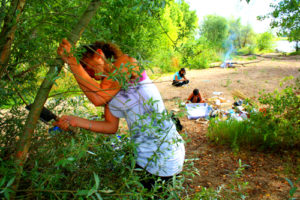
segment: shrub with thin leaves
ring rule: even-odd
[[[259,112],[251,106],[249,107],[250,111],[250,118],[244,121],[228,120],[224,121],[212,120],[209,128],[208,137],[217,143],[226,144],[231,145],[232,148],[237,149],[242,146],[250,146],[259,148],[280,149],[297,148],[300,146],[300,106],[300,100],[299,96],[300,82],[298,78],[294,84],[289,84],[281,90],[276,90],[271,93],[262,93],[258,100],[263,108]],[[287,77],[286,80],[293,79],[293,77]],[[281,86],[283,86],[282,82]]]
[[[39,122],[34,134],[30,150],[28,156],[16,195],[17,198],[26,199],[126,199],[149,199],[153,198],[172,199],[179,199],[180,193],[185,190],[183,186],[184,175],[177,176],[168,182],[158,179],[152,190],[145,189],[141,182],[147,178],[145,171],[136,169],[135,145],[129,138],[131,132],[118,132],[117,135],[105,135],[91,132],[82,129],[79,134],[74,135],[70,132],[48,132],[49,125]],[[16,106],[6,112],[1,114],[1,125],[0,146],[1,150],[0,169],[0,196],[9,199],[13,191],[11,187],[14,181],[16,172],[14,158],[16,145],[20,137],[27,111],[23,108]],[[68,113],[87,118],[96,117],[101,120],[103,109],[90,108],[86,97],[81,96],[64,99],[55,99],[49,100],[46,107],[52,110],[59,115]],[[161,117],[168,117],[167,113]]]

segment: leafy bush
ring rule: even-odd
[[[273,42],[273,37],[272,33],[268,32],[263,32],[265,33],[260,34],[257,39],[257,46],[259,51],[268,51],[273,49],[273,45],[274,41]]]
[[[39,122],[32,139],[27,161],[23,167],[23,171],[16,197],[23,199],[140,199],[163,198],[179,199],[179,195],[184,189],[182,185],[184,179],[183,175],[175,177],[169,183],[159,179],[151,191],[143,187],[142,183],[147,177],[144,171],[140,171],[135,168],[134,144],[128,138],[128,134],[118,132],[119,137],[115,135],[106,136],[106,135],[92,133],[86,130],[81,130],[80,134],[74,136],[67,132],[54,132],[48,133],[49,126]],[[0,115],[0,185],[0,196],[8,199],[12,193],[12,184],[14,181],[17,167],[15,166],[14,157],[18,141],[22,132],[27,110],[18,107],[14,107]],[[67,113],[86,117],[87,110],[89,109],[86,98],[79,97],[70,99],[66,102],[52,100],[47,107],[51,110],[55,108],[57,113]],[[92,107],[88,112],[101,118],[103,112]],[[70,105],[67,109],[65,105]]]
[[[215,50],[207,48],[208,49],[204,48],[202,52],[199,56],[195,58],[191,58],[190,67],[190,68],[199,69],[208,68],[211,62],[212,63],[214,61],[220,60],[219,59]]]
[[[192,69],[201,69],[208,68],[211,62],[220,60],[220,58],[217,54],[216,49],[208,44],[205,38],[201,37],[197,41],[193,41],[193,40],[186,44],[181,48],[182,56],[183,56],[182,63],[185,66],[187,66]]]
[[[248,45],[250,46],[246,46],[242,48],[237,50],[237,54],[240,55],[245,55],[254,54],[256,50],[256,46],[254,45]]]
[[[178,60],[178,56],[171,50],[161,49],[161,50],[155,59],[153,59],[153,61],[152,65],[157,66],[159,67],[162,72],[174,72],[180,69],[180,68],[178,65],[179,61]]]
[[[277,90],[272,93],[261,94],[259,101],[263,107],[259,112],[255,111],[254,107],[250,105],[250,117],[248,120],[240,121],[230,120],[224,121],[212,120],[209,127],[208,136],[209,138],[217,143],[231,145],[232,148],[237,149],[242,146],[249,146],[261,148],[279,149],[280,148],[296,148],[300,146],[300,113],[299,109],[300,101],[299,95],[300,83],[298,78],[294,85],[288,85],[280,91]]]
[[[254,55],[252,56],[247,58],[247,60],[256,60],[258,58]]]
[[[227,36],[228,29],[228,25],[227,21],[224,17],[215,15],[208,15],[206,16],[205,16],[203,21],[201,25],[200,26],[200,34],[204,37],[206,38],[206,42],[210,44],[213,48],[220,49],[222,48],[222,44],[226,38]]]
[[[300,51],[294,51],[296,52],[292,52],[287,55],[293,56],[291,55],[300,55]]]

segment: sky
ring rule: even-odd
[[[241,23],[244,25],[250,24],[256,33],[260,33],[268,31],[270,21],[271,20],[267,19],[263,21],[258,21],[255,16],[264,15],[270,12],[271,10],[269,6],[270,4],[276,2],[273,0],[251,0],[248,5],[245,0],[239,1],[241,0],[185,0],[190,6],[190,10],[195,10],[198,16],[199,22],[201,22],[204,16],[211,14],[215,14],[226,18],[233,17],[236,19],[239,17],[241,18]]]

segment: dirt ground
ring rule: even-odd
[[[274,153],[243,149],[239,153],[234,153],[229,147],[217,146],[207,140],[206,136],[208,124],[202,124],[192,120],[188,120],[186,116],[179,118],[184,127],[182,132],[187,134],[189,139],[186,145],[186,159],[194,159],[194,166],[198,169],[199,174],[186,183],[191,188],[191,194],[201,190],[203,187],[215,189],[222,185],[229,187],[232,183],[232,174],[238,167],[239,158],[247,166],[243,171],[243,175],[238,179],[240,183],[249,182],[243,194],[247,193],[247,199],[264,199],[277,200],[288,199],[289,195],[290,187],[285,178],[289,178],[294,183],[300,176],[300,151],[285,151]],[[178,107],[178,102],[185,100],[194,88],[198,88],[204,98],[208,98],[212,97],[214,91],[223,92],[223,97],[233,103],[234,101],[231,92],[236,89],[240,91],[247,96],[255,98],[259,97],[259,91],[263,90],[270,92],[279,87],[279,83],[284,77],[289,76],[300,77],[300,56],[292,56],[286,57],[274,54],[261,57],[259,55],[256,60],[247,60],[246,56],[243,60],[237,60],[236,68],[227,68],[225,69],[218,67],[202,70],[187,70],[186,77],[191,81],[188,86],[178,88],[171,86],[172,75],[165,76],[154,80],[165,102],[167,109],[171,110]],[[298,191],[295,197],[300,199],[300,185],[298,184]],[[230,199],[237,199],[233,195]]]

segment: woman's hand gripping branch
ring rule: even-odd
[[[76,59],[71,52],[72,46],[66,39],[63,39],[59,46],[57,50],[57,54],[61,57],[63,61],[71,66],[79,65],[78,64]]]
[[[99,83],[87,73],[87,72],[72,54],[71,49],[72,51],[72,45],[65,39],[63,39],[59,46],[57,50],[58,55],[61,56],[62,60],[70,66],[70,69],[74,75],[75,78],[78,83],[78,84],[87,97],[95,106],[99,106],[103,105],[109,101],[119,90],[117,82],[113,82],[112,80],[104,81],[99,85]],[[96,71],[97,66],[95,66],[89,65],[89,67],[95,69]],[[91,59],[95,59],[95,56],[92,56]],[[108,89],[110,88],[118,88],[116,89]]]
[[[104,112],[105,120],[103,121],[95,121],[82,118],[74,116],[66,115],[62,116],[59,120],[53,123],[53,125],[57,126],[66,131],[70,130],[70,127],[77,127],[86,129],[91,131],[96,132],[107,134],[113,134],[117,132],[119,124],[119,119],[112,115],[108,107],[106,104]]]

